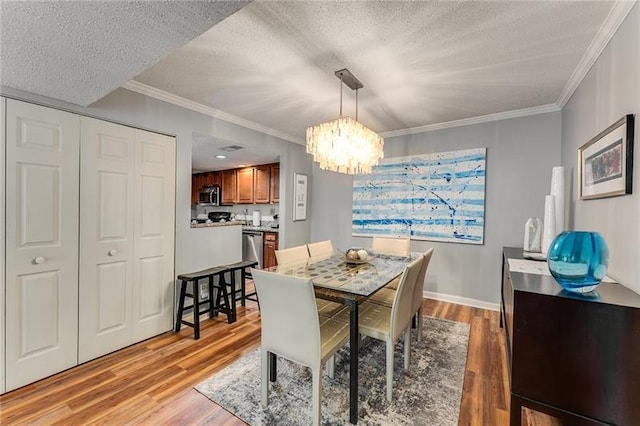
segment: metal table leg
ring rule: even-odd
[[[358,367],[359,345],[358,316],[358,303],[354,300],[348,300],[347,303],[350,309],[350,393],[350,411],[349,418],[351,424],[357,424],[358,416]]]

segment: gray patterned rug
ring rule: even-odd
[[[393,392],[393,403],[388,403],[385,396],[385,343],[368,338],[362,342],[359,361],[359,425],[457,425],[463,385],[470,325],[424,316],[423,339],[419,344],[414,340],[416,330],[412,330],[412,356],[409,370],[403,370],[403,352],[402,339],[396,344]],[[311,374],[309,369],[279,358],[277,383],[270,385],[269,406],[264,410],[260,404],[260,358],[258,349],[194,387],[199,392],[251,425],[311,425]],[[348,348],[343,348],[337,355],[334,380],[323,376],[322,403],[322,425],[348,424],[348,382]]]

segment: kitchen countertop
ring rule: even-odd
[[[279,228],[272,228],[269,226],[261,226],[243,225],[243,230],[252,231],[272,232],[277,233],[279,232]]]
[[[234,226],[241,225],[241,223],[239,222],[234,221],[230,221],[228,222],[221,222],[205,223],[191,224],[191,228],[204,228],[217,227],[230,226]]]

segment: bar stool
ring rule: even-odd
[[[246,306],[246,300],[257,301],[257,295],[254,289],[253,293],[246,294],[246,278],[251,276],[250,272],[247,270],[258,265],[258,261],[251,261],[247,260],[228,265],[224,265],[230,273],[230,282],[227,284],[231,286],[231,293],[234,304],[240,299],[241,306]],[[241,271],[240,276],[241,284],[239,289],[236,288],[236,271]]]
[[[224,278],[224,273],[229,270],[224,266],[219,266],[196,272],[178,275],[177,280],[181,282],[180,295],[174,332],[179,332],[182,324],[193,327],[194,329],[194,339],[198,340],[200,336],[200,315],[206,312],[209,312],[209,318],[217,316],[219,312],[227,313],[228,323],[236,322],[235,311],[227,290],[227,285]],[[208,286],[209,296],[208,300],[201,301],[198,282],[202,279],[208,279]],[[183,313],[185,309],[190,309],[193,308],[194,321],[190,322],[183,319]],[[193,305],[185,306],[185,301],[186,297],[190,297],[193,301]],[[188,282],[192,282],[192,292],[188,293]],[[209,304],[206,310],[201,310],[200,307],[205,304]],[[219,276],[218,284],[214,284],[214,277]],[[216,288],[217,292],[214,303],[214,289]]]

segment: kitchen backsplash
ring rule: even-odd
[[[236,220],[252,220],[253,212],[257,210],[261,212],[261,220],[264,224],[268,224],[274,220],[273,216],[279,214],[279,204],[266,204],[262,205],[258,204],[248,204],[246,205],[238,204],[231,206],[202,206],[196,205],[191,207],[191,217],[192,219],[196,218],[198,214],[207,214],[214,211],[220,211],[234,213]]]

